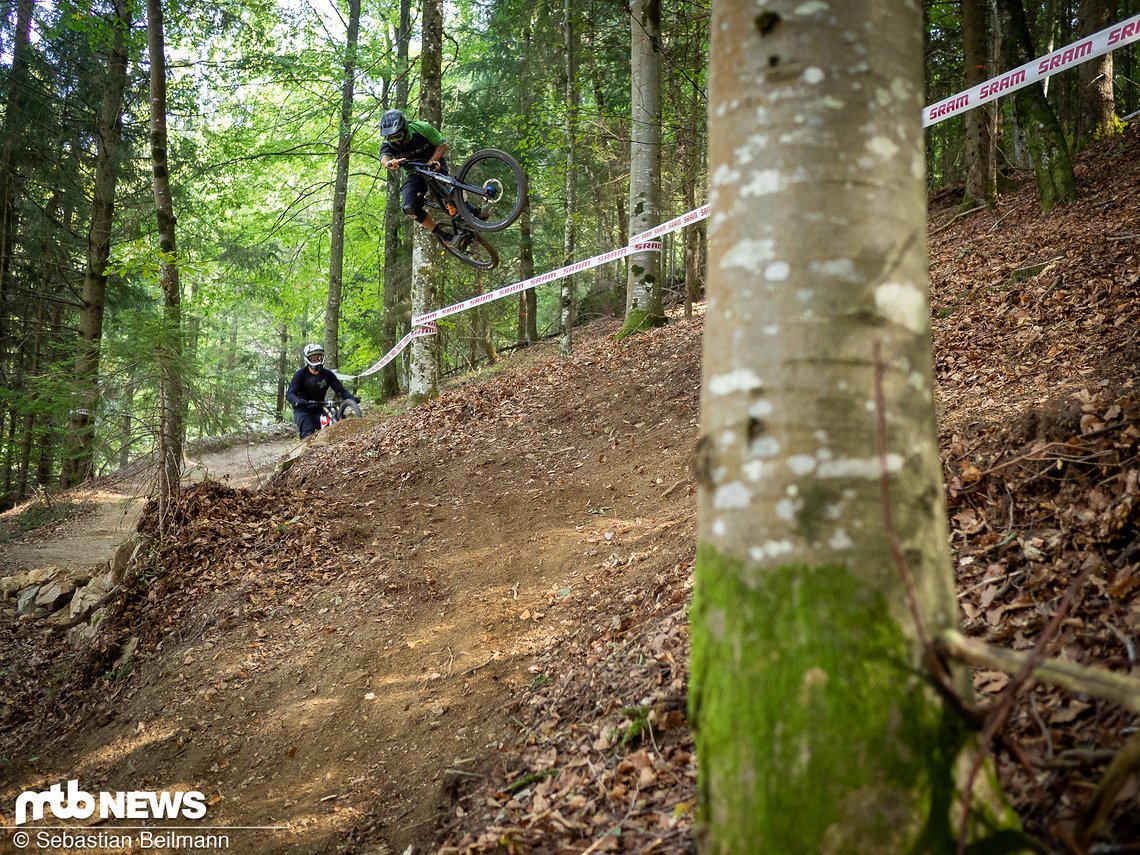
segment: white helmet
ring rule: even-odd
[[[318,368],[323,364],[324,356],[324,350],[323,345],[316,343],[311,343],[304,346],[302,353],[305,364],[311,368]]]

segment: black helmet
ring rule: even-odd
[[[382,117],[379,128],[381,135],[389,139],[394,142],[401,142],[407,131],[407,120],[403,112],[397,109],[393,109],[385,112]]]

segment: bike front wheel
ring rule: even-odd
[[[338,403],[338,418],[342,419],[354,417],[362,417],[362,412],[359,404],[354,401],[348,400],[344,400]]]
[[[498,265],[499,259],[497,251],[476,232],[463,228],[461,239],[455,242],[444,241],[440,244],[447,252],[467,264],[478,269],[485,270],[491,269]]]
[[[459,214],[466,222],[479,231],[496,232],[512,224],[519,216],[526,201],[527,191],[526,177],[517,161],[507,153],[496,149],[485,149],[476,152],[466,159],[456,175],[457,180],[463,184],[476,186],[483,189],[481,194],[467,189],[459,190],[460,199]]]

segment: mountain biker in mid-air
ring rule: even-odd
[[[311,343],[303,348],[302,353],[305,364],[293,376],[286,393],[286,398],[294,409],[294,420],[302,440],[319,430],[322,403],[329,387],[343,399],[359,403],[360,399],[347,391],[335,373],[323,365],[324,349],[321,344]]]
[[[392,171],[409,162],[423,162],[430,168],[443,174],[448,174],[446,163],[443,158],[448,149],[448,143],[439,130],[427,122],[408,120],[402,111],[393,108],[383,114],[380,124],[380,134],[385,138],[380,148],[381,166]],[[459,239],[457,235],[450,233],[437,223],[424,205],[424,198],[427,191],[426,180],[420,175],[412,170],[401,186],[401,201],[404,212],[415,219],[443,243],[452,243]]]

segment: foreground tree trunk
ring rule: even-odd
[[[352,113],[361,4],[360,0],[349,0],[349,9],[342,83],[342,96],[340,113],[330,241],[330,259],[328,292],[326,305],[324,343],[326,365],[332,369],[339,367],[339,321],[342,296],[346,209],[352,137]]]
[[[60,478],[62,487],[69,488],[91,476],[93,467],[94,421],[99,404],[99,367],[107,280],[106,273],[110,250],[118,172],[117,161],[121,142],[123,101],[126,83],[128,58],[126,40],[131,24],[132,6],[129,0],[117,0],[110,23],[113,33],[105,88],[97,119],[97,134],[93,189],[93,212],[87,240],[87,261],[83,280],[79,326],[79,351],[75,366],[75,381],[79,387],[79,397],[71,413],[66,453]]]
[[[163,334],[158,361],[160,374],[159,485],[159,531],[164,534],[169,503],[178,493],[182,459],[184,422],[183,356],[181,321],[181,297],[173,203],[169,177],[167,134],[167,89],[163,14],[161,0],[147,0],[147,38],[150,68],[150,108],[152,185],[158,229],[160,256],[160,280],[163,293]]]
[[[1041,86],[1033,84],[1016,91],[1012,98],[1019,125],[1023,133],[1033,166],[1043,212],[1076,198],[1076,181],[1068,145],[1055,113],[1046,99]],[[1007,67],[1018,67],[1036,56],[1026,20],[1022,0],[1001,0],[1005,13],[1002,29],[1002,45]]]
[[[442,0],[423,0],[422,12],[420,118],[437,127],[441,126],[441,64],[443,7]],[[412,316],[424,314],[436,307],[434,284],[437,276],[440,251],[436,244],[436,238],[417,225],[413,230]],[[416,337],[411,344],[411,368],[409,382],[409,396],[414,400],[423,400],[438,394],[439,372],[439,335]]]
[[[961,801],[956,772],[970,739],[965,723],[929,684],[936,665],[912,614],[902,563],[911,577],[926,638],[958,623],[935,425],[927,291],[925,193],[923,174],[921,16],[916,2],[778,4],[782,13],[719,0],[713,6],[709,109],[711,216],[698,478],[700,493],[690,706],[696,729],[705,852],[953,852]],[[1009,821],[994,792],[974,792],[986,828]],[[853,52],[867,60],[853,71]]]
[[[631,12],[631,94],[632,112],[629,211],[629,233],[631,237],[659,224],[660,153],[661,143],[661,83],[660,0],[633,0]],[[661,275],[661,254],[657,252],[642,252],[630,256],[626,301],[626,316],[622,334],[629,334],[664,323]]]

